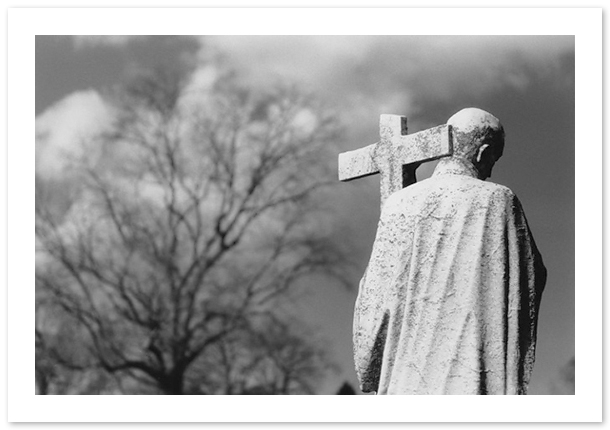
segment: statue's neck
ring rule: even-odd
[[[466,160],[458,158],[452,157],[450,158],[444,158],[440,160],[437,166],[434,171],[433,176],[442,175],[457,175],[468,176],[476,178],[480,178],[478,172],[472,163]]]

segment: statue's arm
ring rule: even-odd
[[[546,284],[547,276],[547,270],[543,262],[543,260],[535,241],[521,203],[514,194],[512,197],[513,221],[517,226],[517,234],[520,250],[521,258],[527,259],[530,263],[526,268],[529,272],[530,288],[534,289],[533,293],[541,294]]]
[[[508,241],[510,272],[509,277],[510,283],[509,290],[518,302],[514,304],[513,311],[518,314],[518,322],[508,328],[509,355],[514,355],[520,364],[518,379],[519,393],[526,394],[528,385],[534,364],[537,335],[538,317],[542,293],[545,287],[547,276],[547,271],[528,224],[522,207],[517,197],[513,195],[511,199],[507,229],[509,233]],[[510,345],[519,345],[518,351],[510,351]]]
[[[385,294],[391,274],[391,268],[395,266],[394,261],[397,256],[397,252],[391,245],[391,226],[394,222],[392,210],[384,209],[381,215],[373,248],[368,266],[359,286],[359,291],[355,306],[353,333],[355,364],[362,392],[377,392],[379,383],[389,320],[389,314],[385,302]]]
[[[355,358],[357,372],[361,390],[366,393],[377,392],[379,388],[379,384],[383,359],[383,352],[385,344],[389,319],[389,315],[384,313],[379,324],[375,331],[367,333],[360,332],[361,338],[355,342],[354,354]]]
[[[375,294],[366,283],[366,273],[360,284],[359,294],[356,303],[354,315],[353,337],[354,345],[354,358],[361,391],[366,392],[378,392],[380,374],[387,331],[388,315],[382,313],[380,304],[374,300]]]

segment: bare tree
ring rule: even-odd
[[[49,361],[75,371],[93,371],[115,376],[122,390],[132,392],[190,393],[226,393],[247,391],[268,368],[278,377],[264,384],[281,394],[313,391],[305,379],[319,374],[319,350],[291,334],[290,325],[271,317],[303,277],[316,273],[340,277],[341,257],[324,230],[324,215],[317,207],[314,192],[328,181],[325,151],[336,136],[337,124],[333,116],[311,97],[289,86],[256,93],[240,87],[230,79],[222,80],[213,87],[196,93],[169,74],[158,73],[138,78],[116,101],[117,121],[111,131],[88,143],[89,152],[78,164],[78,197],[65,213],[54,212],[49,199],[39,198],[36,207],[36,233],[39,259],[36,270],[37,294],[45,299],[45,330],[37,332],[38,351]],[[44,340],[59,335],[46,320],[68,319],[75,329],[70,350]]]

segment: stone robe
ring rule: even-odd
[[[383,394],[525,394],[534,362],[538,310],[542,291],[546,281],[546,271],[530,231],[520,201],[507,187],[477,179],[473,166],[450,159],[440,162],[433,176],[391,195],[384,204],[370,261],[359,288],[354,317],[354,352],[356,367],[362,391]]]

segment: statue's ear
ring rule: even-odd
[[[489,156],[490,145],[488,144],[484,144],[478,149],[476,157],[476,162],[479,163],[487,157]]]

